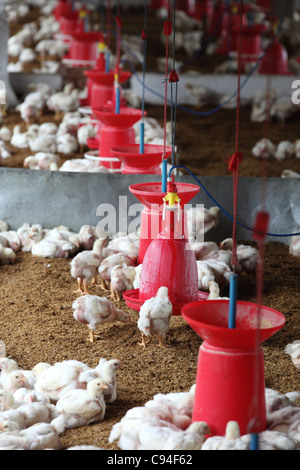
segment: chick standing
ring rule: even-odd
[[[102,254],[102,251],[105,243],[105,239],[99,239],[95,241],[92,250],[85,250],[76,255],[71,262],[71,275],[73,278],[77,278],[78,284],[78,290],[73,292],[79,292],[82,294],[88,294],[88,283],[93,280],[95,282],[96,276],[97,278],[98,268],[104,258]]]
[[[145,337],[157,333],[159,340],[159,347],[163,346],[163,339],[169,327],[173,309],[170,301],[168,297],[168,288],[163,286],[158,289],[157,295],[153,298],[147,299],[141,307],[139,314],[138,327],[142,334],[142,342],[138,344],[144,347],[146,346]]]
[[[285,353],[290,355],[292,362],[295,366],[296,368],[300,370],[300,341],[298,340],[295,341],[285,346]]]
[[[72,305],[74,318],[79,322],[87,325],[90,333],[89,338],[90,342],[94,343],[95,339],[94,333],[97,326],[106,323],[120,321],[125,323],[131,321],[130,315],[115,307],[113,303],[104,297],[101,297],[94,295],[87,294],[75,300]]]

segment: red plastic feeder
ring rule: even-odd
[[[258,61],[260,56],[262,52],[262,36],[268,29],[266,25],[260,24],[255,24],[253,25],[242,25],[241,32],[241,55],[240,57],[242,70],[245,71],[245,66],[249,63],[254,63]],[[231,53],[236,59],[238,56],[239,29],[239,28],[236,27],[232,29],[232,38],[233,40],[231,49]]]
[[[102,33],[94,32],[82,32],[80,33],[73,33],[72,38],[70,42],[70,48],[68,53],[62,60],[63,64],[75,67],[89,67],[94,66],[98,56],[98,42],[104,42],[104,37]]]
[[[68,0],[58,0],[57,4],[53,12],[54,16],[57,21],[64,15],[72,12],[72,5],[70,1]]]
[[[238,40],[234,32],[237,28],[239,30],[241,18],[240,12],[238,7],[234,9],[233,7],[229,10],[223,6],[223,7],[220,11],[222,15],[221,28],[221,42],[220,46],[216,49],[216,54],[221,55],[227,55],[232,52],[238,50]],[[243,8],[242,21],[242,25],[247,25],[247,13],[250,9],[245,4]],[[214,27],[218,26],[218,22],[217,22]],[[218,18],[217,21],[220,21]]]
[[[213,8],[214,10],[213,2],[210,0],[187,0],[187,4],[186,11],[188,15],[200,21],[205,19],[206,23],[210,23],[212,19],[213,15]]]
[[[84,23],[83,19],[80,18],[79,15],[78,11],[76,11],[72,12],[66,13],[59,18],[60,30],[61,33],[66,40],[70,41],[72,38],[72,34],[76,33],[80,33],[84,31]]]
[[[111,152],[123,163],[122,170],[122,174],[154,174],[161,175],[161,165],[164,152],[164,146],[154,145],[144,145],[144,153],[140,153],[140,144],[136,144],[125,147],[115,147],[111,148]],[[166,147],[165,158],[171,157],[172,152],[172,147]]]
[[[269,75],[267,74],[278,75],[292,75],[288,68],[288,54],[285,48],[278,42],[277,37],[269,47],[261,62],[259,69],[259,74],[264,74]]]
[[[266,429],[265,385],[263,352],[260,344],[282,328],[285,323],[285,317],[279,312],[264,306],[260,306],[260,328],[257,323],[259,305],[253,303],[238,301],[236,307],[236,328],[228,328],[229,306],[229,300],[210,300],[201,302],[192,303],[183,307],[182,316],[197,334],[204,340],[199,349],[195,396],[193,415],[193,421],[207,421],[213,435],[224,435],[228,421],[234,420],[239,423],[241,434],[258,433]]]
[[[151,242],[156,239],[163,229],[163,197],[167,194],[162,192],[161,191],[161,183],[157,182],[152,182],[148,183],[140,183],[129,186],[130,191],[144,206],[141,217],[140,244],[138,262],[143,263],[146,252]],[[185,233],[185,227],[187,226],[184,207],[200,190],[199,186],[186,183],[176,183],[177,191],[180,202],[180,224],[182,224],[179,232]],[[166,211],[166,218],[168,215],[168,211]]]
[[[160,287],[164,286],[168,288],[168,295],[173,307],[173,315],[177,316],[181,315],[181,309],[186,303],[198,301],[198,278],[196,257],[193,251],[189,246],[187,239],[182,234],[175,232],[173,223],[171,218],[171,223],[169,227],[167,226],[156,239],[152,241],[148,248],[144,258],[141,272],[140,285],[138,296],[139,300],[143,302],[150,298],[155,296]],[[173,211],[170,215],[175,218],[176,216]]]
[[[99,163],[109,169],[121,172],[121,161],[116,157],[112,157],[111,148],[114,147],[127,146],[135,143],[135,132],[132,126],[141,119],[142,111],[133,108],[125,107],[120,107],[120,113],[116,113],[112,110],[101,110],[93,109],[93,113],[102,124],[100,131],[99,156]]]
[[[84,73],[88,79],[91,84],[90,91],[90,105],[93,110],[101,110],[106,106],[108,102],[112,102],[114,99],[114,92],[115,72],[113,71],[106,73],[104,69],[98,69],[86,70]],[[130,72],[121,71],[118,76],[118,80],[120,84],[125,82],[130,79],[131,76]],[[125,107],[123,102],[122,106]]]

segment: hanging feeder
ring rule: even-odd
[[[57,4],[53,12],[53,14],[56,20],[59,21],[60,18],[64,15],[72,12],[72,5],[70,1],[68,0],[58,0]]]
[[[199,349],[195,396],[193,414],[193,421],[207,421],[213,435],[224,435],[228,421],[233,420],[238,422],[241,434],[260,432],[266,430],[265,384],[263,352],[260,345],[284,326],[285,318],[281,313],[264,306],[260,307],[260,326],[257,325],[258,305],[253,303],[238,301],[236,313],[236,328],[228,328],[228,322],[229,300],[211,300],[185,305],[182,310],[182,316],[196,333],[204,340]]]
[[[200,21],[204,21],[207,23],[205,24],[210,24],[212,20],[213,16],[213,10],[214,8],[212,0],[187,0],[186,13],[190,16]]]
[[[111,148],[114,147],[127,146],[135,143],[135,132],[132,126],[141,119],[141,111],[133,108],[125,107],[121,107],[119,113],[116,113],[111,106],[103,110],[92,109],[94,115],[101,123],[99,142],[98,159],[100,164],[109,169],[119,173],[121,172],[121,161],[116,157],[112,157]]]
[[[149,144],[144,146],[144,152],[140,153],[140,144],[136,144],[126,147],[112,147],[111,152],[123,163],[122,170],[122,174],[152,174],[161,175],[161,170],[162,156],[165,150],[165,157],[168,158],[172,155],[172,148],[168,147],[164,150],[164,146],[154,145]]]
[[[241,30],[241,52],[240,57],[241,71],[245,73],[245,68],[248,63],[256,63],[259,59],[262,53],[262,36],[268,29],[266,25],[260,24],[256,24],[252,25],[242,25]],[[230,56],[236,60],[238,56],[239,27],[234,27],[231,32],[232,38],[232,42]]]
[[[216,51],[216,55],[227,55],[234,51],[238,51],[238,40],[236,35],[232,35],[232,32],[240,29],[241,15],[242,17],[242,25],[247,25],[247,14],[250,8],[246,5],[243,5],[242,16],[240,11],[240,7],[236,5],[232,5],[229,9],[225,7],[223,9],[221,19],[222,17],[220,36],[221,34],[221,42],[219,46]],[[214,26],[216,27],[218,23]]]
[[[84,22],[82,18],[80,18],[78,11],[73,11],[63,14],[59,19],[60,29],[60,33],[55,35],[54,38],[62,40],[67,43],[70,43],[72,39],[72,34],[77,33],[82,33],[84,30]]]
[[[73,67],[84,67],[88,68],[94,66],[97,60],[98,54],[98,42],[104,42],[104,37],[102,33],[94,32],[82,32],[80,33],[73,33],[72,38],[70,42],[70,48],[68,54],[61,60],[65,65]]]
[[[260,64],[259,70],[259,74],[264,74],[269,75],[267,74],[278,75],[292,75],[288,68],[288,54],[285,48],[279,42],[276,37],[269,47],[267,51]]]
[[[132,306],[135,302],[138,308],[148,299],[154,297],[161,286],[168,287],[168,295],[173,307],[173,315],[180,315],[182,306],[191,301],[198,301],[198,277],[196,257],[187,240],[184,234],[184,224],[185,220],[183,207],[180,194],[184,194],[184,202],[188,197],[181,191],[180,184],[175,184],[173,179],[169,178],[167,185],[167,193],[161,198],[160,202],[163,202],[162,212],[155,221],[156,225],[151,225],[152,237],[155,229],[161,231],[149,244],[143,258],[141,268],[140,287],[134,292],[130,291],[123,294],[125,301],[128,301]],[[145,236],[142,220],[141,228],[140,241]],[[185,184],[182,188],[186,189]],[[128,188],[132,191],[132,187]]]

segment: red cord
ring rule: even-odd
[[[167,13],[167,19],[164,24],[164,33],[166,37],[166,57],[165,78],[165,96],[164,101],[165,99],[164,106],[164,146],[163,159],[165,158],[166,150],[166,135],[167,113],[167,100],[168,78],[168,62],[169,40],[169,36],[171,33],[172,28],[169,19],[169,13],[170,7],[169,0],[168,0]]]

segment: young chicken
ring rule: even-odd
[[[136,274],[136,270],[134,266],[127,266],[115,265],[111,272],[111,280],[110,285],[111,293],[110,297],[114,300],[120,302],[121,296],[125,291],[133,289],[133,284]]]
[[[129,256],[123,253],[119,253],[117,254],[113,254],[106,257],[101,263],[98,270],[99,276],[100,274],[101,282],[100,287],[105,290],[107,290],[104,282],[110,283],[111,279],[111,274],[112,270],[116,265],[127,266],[134,266],[136,261],[136,257]]]
[[[105,242],[106,244],[106,239],[99,239],[95,241],[92,250],[86,250],[79,253],[75,256],[71,262],[71,277],[78,279],[78,290],[73,292],[79,292],[83,295],[84,294],[88,294],[88,285],[91,280],[95,284],[98,272],[98,268],[103,260],[104,258],[102,253]]]
[[[97,326],[105,323],[116,322],[118,321],[126,323],[131,321],[130,315],[115,307],[113,303],[104,297],[100,297],[95,295],[83,295],[83,296],[75,300],[72,305],[73,311],[73,317],[80,323],[87,324],[89,331],[89,338],[90,342],[94,343],[95,339],[94,333]]]
[[[259,260],[259,251],[255,248],[251,246],[241,244],[237,246],[237,258],[240,264],[242,270],[250,274],[256,273],[257,264]],[[225,250],[229,249],[232,250],[233,244],[233,240],[230,238],[223,240],[220,244],[220,248]]]
[[[54,403],[62,397],[64,393],[74,389],[86,389],[88,379],[94,378],[94,370],[84,363],[76,360],[67,360],[65,361],[58,362],[51,366],[51,365],[38,372],[36,379],[35,390],[50,399]]]
[[[116,359],[106,360],[105,358],[101,358],[98,364],[95,369],[96,374],[106,382],[107,388],[103,392],[104,398],[106,403],[112,403],[116,400],[117,396],[117,372],[122,366],[122,362]]]
[[[56,409],[61,414],[51,422],[52,426],[56,429],[59,434],[63,432],[67,429],[71,429],[102,421],[104,419],[106,408],[103,392],[107,387],[105,381],[97,377],[89,382],[86,390],[71,390],[63,395],[58,401],[56,405]]]
[[[286,344],[285,350],[284,348],[286,354],[290,355],[292,362],[295,366],[296,368],[300,370],[300,340],[296,340],[296,341],[287,345]]]
[[[142,334],[142,342],[138,344],[144,347],[146,346],[145,337],[150,335],[157,334],[159,339],[159,346],[163,347],[163,339],[169,327],[173,309],[172,304],[168,297],[168,288],[163,286],[159,288],[155,297],[147,299],[141,307],[139,314],[138,327]]]
[[[98,237],[96,232],[96,228],[92,226],[88,225],[83,225],[80,229],[78,234],[80,245],[83,249],[84,250],[92,250],[94,244]],[[102,238],[102,236],[98,238]]]
[[[16,260],[17,255],[16,254],[10,247],[6,247],[1,244],[3,243],[0,243],[0,265],[4,265],[13,264]]]
[[[289,252],[291,255],[299,257],[300,255],[300,236],[294,236],[291,242],[290,243],[289,248]]]

